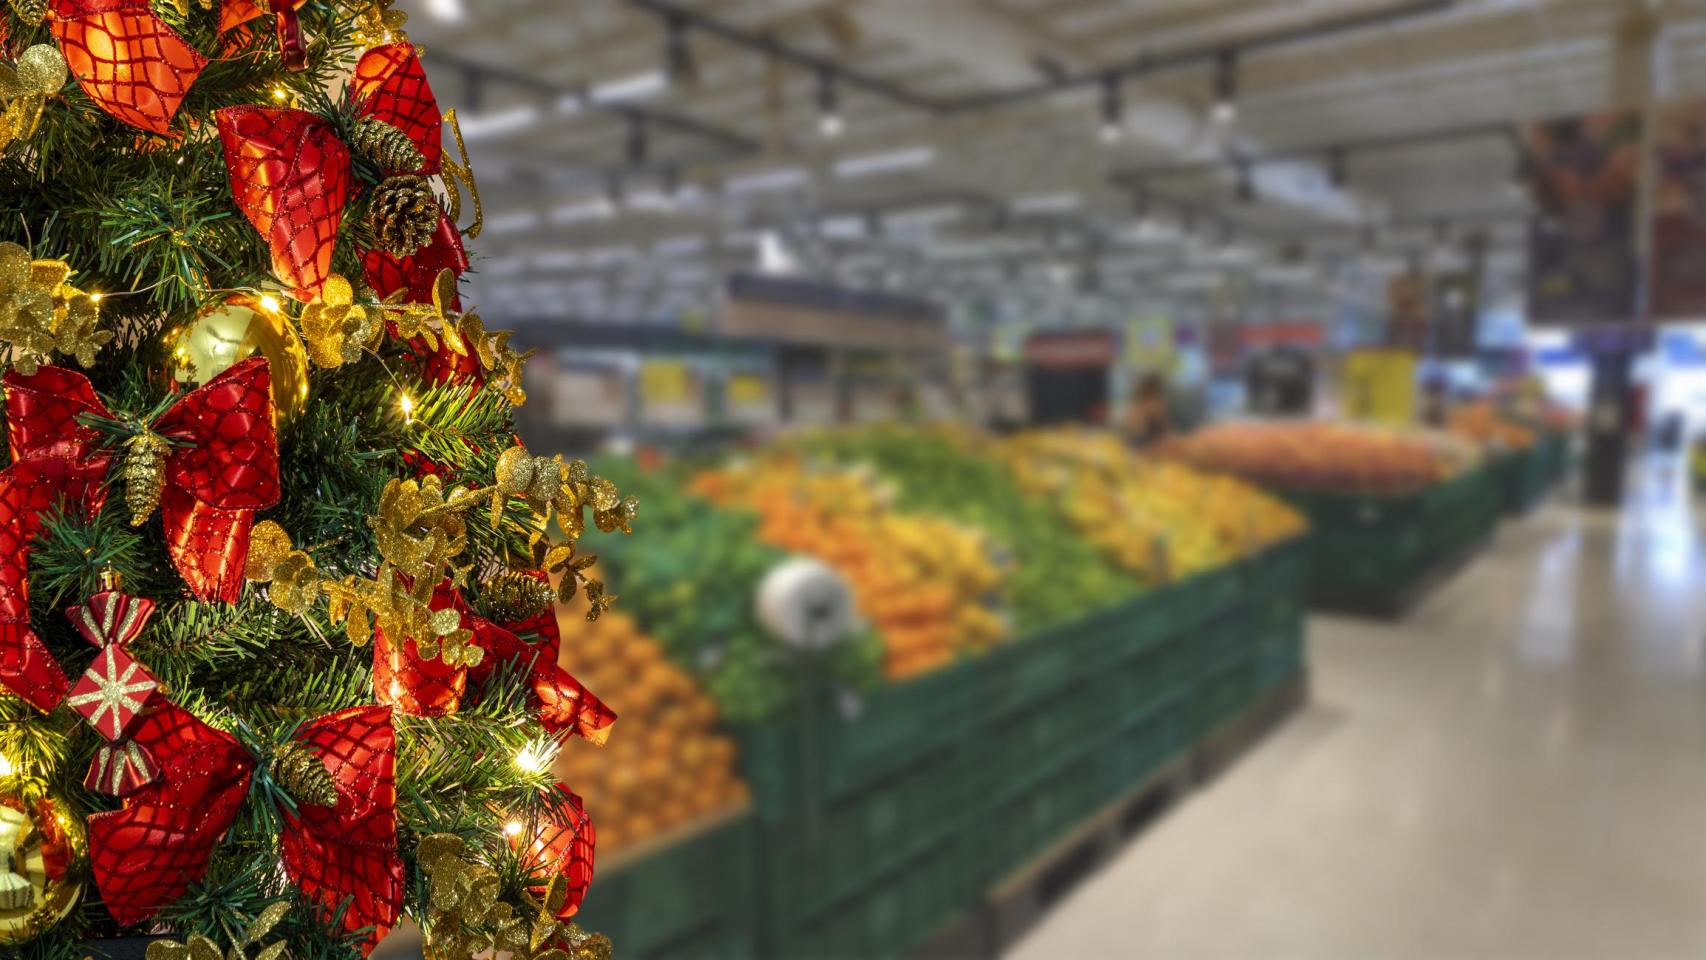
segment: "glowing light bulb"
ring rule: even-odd
[[[259,303],[262,309],[270,313],[277,312],[281,309],[281,303],[276,296],[270,294],[261,296]]]
[[[97,292],[89,295],[90,301],[97,304],[104,299],[104,294]]]
[[[272,91],[274,99],[281,101],[285,101],[288,97],[287,91],[281,86],[277,86]]]
[[[0,753],[0,777],[9,776],[15,772],[15,767],[10,758]]]
[[[406,423],[412,423],[413,418],[412,414],[414,407],[414,400],[407,394],[405,393],[400,396],[400,406]]]
[[[504,830],[505,834],[512,838],[519,836],[523,830],[523,824],[518,821],[511,821],[505,825]]]
[[[541,774],[550,767],[555,758],[556,749],[548,742],[535,742],[523,747],[517,754],[515,762],[518,768],[530,774]]]

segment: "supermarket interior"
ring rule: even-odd
[[[1706,550],[1697,503],[1706,495],[1706,3],[1667,0],[396,0],[442,109],[448,173],[478,172],[461,300],[532,356],[516,429],[531,451],[560,454],[638,500],[631,531],[587,525],[571,561],[599,582],[558,607],[562,666],[620,717],[599,743],[563,741],[551,767],[597,828],[593,878],[574,920],[608,936],[623,960],[1200,957],[1231,958],[1683,957],[1706,951]],[[374,956],[422,956],[421,927],[406,920]]]

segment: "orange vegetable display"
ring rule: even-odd
[[[1391,494],[1409,493],[1442,481],[1456,469],[1452,458],[1437,444],[1419,436],[1361,425],[1310,421],[1290,423],[1230,423],[1211,426],[1165,443],[1160,452],[1200,469],[1232,473],[1258,483],[1280,489]]]

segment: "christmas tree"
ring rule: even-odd
[[[553,604],[582,591],[594,618],[611,600],[574,546],[585,524],[627,532],[636,506],[582,465],[530,454],[512,435],[525,358],[458,294],[480,218],[478,192],[452,114],[443,114],[391,0],[9,0],[0,14],[0,341],[8,447],[0,463],[0,954],[76,958],[118,937],[154,935],[148,957],[362,957],[405,916],[424,927],[430,956],[461,959],[492,948],[520,958],[600,956],[610,945],[568,922],[592,878],[593,830],[577,798],[549,772],[570,737],[602,741],[615,716],[556,664],[560,639]]]

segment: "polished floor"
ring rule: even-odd
[[[1635,471],[1624,510],[1604,513],[1554,501],[1527,518],[1507,522],[1489,550],[1397,624],[1315,616],[1310,625],[1313,702],[1206,788],[1188,797],[1058,905],[1011,955],[1012,960],[1080,958],[1673,958],[1706,956],[1706,542],[1674,468],[1655,462]]]

